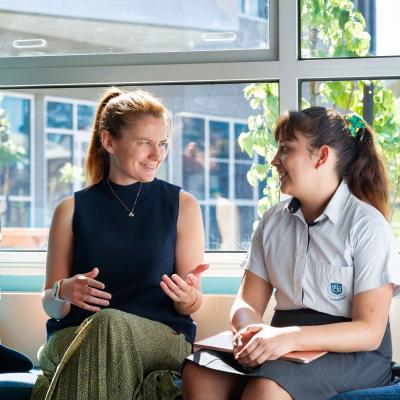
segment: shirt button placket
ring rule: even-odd
[[[302,286],[302,282],[306,260],[307,233],[302,228],[302,232],[299,244],[297,255],[295,259],[294,287],[294,302],[296,306],[303,306]]]

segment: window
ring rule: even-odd
[[[258,185],[251,186],[247,179],[247,174],[254,161],[239,147],[238,140],[240,134],[248,130],[247,118],[253,111],[243,92],[249,83],[210,85],[161,85],[141,88],[149,90],[162,100],[172,113],[174,130],[171,148],[158,176],[182,187],[198,199],[203,211],[207,250],[239,251],[247,249],[252,232],[252,223],[257,217],[257,207],[259,191]],[[18,203],[11,207],[13,214],[31,215],[34,222],[22,219],[19,226],[26,228],[21,232],[21,242],[32,242],[24,248],[37,249],[46,248],[47,232],[56,205],[64,198],[83,188],[84,182],[82,168],[91,133],[97,99],[105,88],[80,88],[75,97],[71,97],[73,90],[58,88],[31,89],[30,95],[37,105],[31,137],[42,151],[34,163],[27,161],[27,166],[33,170],[32,183],[37,189],[24,210]],[[4,248],[14,248],[9,241],[9,230],[15,228],[14,220],[4,219],[4,239],[0,244]],[[32,237],[34,227],[41,228],[40,239]],[[5,116],[17,114],[13,108],[8,107]],[[136,87],[124,87],[133,91]]]
[[[92,101],[86,101],[74,99],[68,99],[53,97],[45,97],[45,116],[46,123],[45,127],[46,135],[45,155],[46,163],[47,188],[46,217],[44,223],[45,226],[49,226],[55,206],[64,198],[71,195],[73,192],[82,188],[84,183],[83,170],[83,164],[94,119],[96,103]]]
[[[66,3],[47,0],[34,2],[3,0],[0,6],[0,23],[3,29],[0,33],[0,57],[16,57],[56,55],[146,53],[189,52],[254,49],[264,49],[269,47],[268,0],[246,1],[241,11],[239,1],[203,0],[201,4],[193,0],[169,0],[167,4],[161,0],[151,2],[122,0],[117,2],[109,0],[91,0],[85,1],[71,0]],[[255,16],[261,18],[251,20],[246,16]]]
[[[31,96],[13,93],[6,94],[0,92],[0,136],[1,140],[0,181],[1,189],[0,194],[1,214],[6,224],[16,227],[30,226],[32,222],[32,218],[31,211],[34,188],[31,183],[31,173],[32,175],[31,162],[33,157],[31,132],[32,130],[32,100]]]
[[[204,116],[192,114],[181,114],[182,122],[182,168],[183,188],[197,197],[202,208],[206,237],[206,245],[209,250],[243,250],[247,249],[252,232],[252,223],[257,217],[258,187],[251,186],[247,179],[247,173],[250,169],[253,160],[239,148],[238,139],[240,133],[248,131],[247,120],[223,119],[212,116]]]
[[[345,0],[340,2],[334,1],[320,1],[300,0],[301,36],[301,54],[302,58],[388,56],[400,55],[400,44],[393,38],[399,35],[398,17],[400,10],[400,3],[396,0]]]
[[[242,132],[273,132],[273,122],[280,112],[313,103],[330,105],[345,110],[352,84],[358,96],[366,99],[362,109],[350,108],[374,119],[375,128],[382,127],[378,134],[384,137],[388,126],[395,133],[399,119],[398,112],[389,113],[399,101],[400,57],[397,30],[397,0],[343,0],[340,13],[332,8],[336,0],[273,0],[205,1],[198,20],[214,15],[218,29],[210,28],[211,23],[193,30],[194,18],[185,16],[194,3],[190,0],[183,3],[180,25],[150,24],[160,9],[165,21],[178,2],[166,10],[153,3],[143,6],[139,14],[149,23],[141,25],[107,11],[107,20],[95,21],[97,13],[107,10],[106,1],[93,13],[88,12],[94,3],[88,2],[78,11],[74,0],[57,12],[58,3],[46,1],[39,4],[8,0],[0,5],[2,28],[0,35],[0,88],[2,92],[2,107],[8,97],[17,99],[6,111],[21,121],[14,122],[15,132],[25,139],[25,153],[13,173],[24,182],[8,199],[13,208],[10,219],[5,215],[4,192],[0,192],[2,229],[30,229],[29,245],[19,240],[10,247],[5,245],[11,234],[7,234],[0,245],[4,249],[45,249],[49,218],[58,193],[78,190],[81,184],[76,169],[82,165],[93,115],[93,105],[106,86],[144,87],[160,97],[173,112],[175,136],[169,156],[159,176],[183,187],[199,198],[207,231],[208,260],[239,275],[237,267],[249,242],[254,223],[260,211],[259,199],[270,193],[270,199],[262,204],[264,208],[279,200],[275,185],[266,186],[265,176],[271,177],[268,165],[274,150],[274,141],[269,141],[266,151],[249,155],[238,146],[239,137],[250,150],[255,144],[249,144]],[[240,236],[240,243],[225,248],[218,223],[220,196],[232,224],[230,243]],[[48,169],[59,170],[70,162],[74,168],[68,171],[72,184],[50,191],[48,185]],[[374,104],[391,106],[379,116],[364,93],[371,82],[375,84],[373,91]],[[397,143],[393,144],[390,159],[393,171],[397,168]],[[397,201],[392,224],[397,234]],[[40,39],[34,43],[12,42],[17,39]],[[244,98],[244,90],[253,84],[252,94]],[[392,95],[377,88],[378,80]],[[316,3],[326,7],[311,13]],[[117,27],[116,35],[109,35],[109,27]],[[79,21],[83,22],[86,32],[79,31]],[[138,39],[138,25],[144,34]],[[349,36],[350,27],[358,34]],[[145,16],[144,8],[154,14]],[[342,85],[340,89],[332,85],[336,82]],[[259,167],[248,172],[256,163]],[[218,26],[221,15],[224,23]],[[225,18],[232,10],[232,18]],[[1,166],[0,177],[5,175]]]

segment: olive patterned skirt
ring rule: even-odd
[[[40,350],[39,361],[43,374],[39,376],[34,388],[31,400],[120,400],[124,399],[145,400],[170,400],[180,398],[181,392],[179,386],[175,384],[175,379],[179,376],[182,362],[191,352],[192,347],[182,334],[178,334],[167,326],[161,323],[113,309],[104,309],[86,320],[78,327],[72,327],[56,332]]]

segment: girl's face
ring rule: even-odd
[[[309,196],[311,190],[315,190],[316,168],[318,160],[318,155],[310,151],[308,139],[299,131],[295,131],[295,138],[291,140],[279,140],[278,145],[278,150],[273,159],[272,164],[277,170],[279,176],[281,192],[292,196],[301,199],[304,194]]]
[[[130,184],[137,181],[144,182],[151,182],[155,177],[163,160],[166,156],[168,147],[168,136],[166,123],[164,119],[147,116],[135,122],[131,128],[125,128],[122,132],[122,137],[116,139],[106,131],[102,132],[103,145],[110,154],[110,177],[122,184]]]

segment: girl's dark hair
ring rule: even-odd
[[[122,136],[122,129],[131,126],[137,121],[145,117],[151,116],[157,118],[163,118],[166,122],[168,137],[171,132],[171,117],[168,111],[161,102],[148,92],[141,90],[126,92],[118,88],[112,87],[104,93],[98,104],[85,164],[85,171],[86,179],[89,185],[94,185],[108,175],[110,162],[109,155],[102,144],[101,133],[104,130],[108,130],[112,136],[118,138]]]
[[[389,213],[388,204],[388,182],[384,165],[376,149],[374,141],[374,134],[370,126],[366,124],[365,128],[360,128],[355,138],[351,134],[345,119],[335,110],[322,107],[313,107],[298,111],[288,112],[281,116],[277,123],[275,134],[276,141],[296,139],[295,130],[307,136],[311,150],[320,148],[323,144],[335,149],[337,156],[336,171],[339,179],[345,178],[352,193],[358,198],[370,204],[378,210],[387,218]]]

